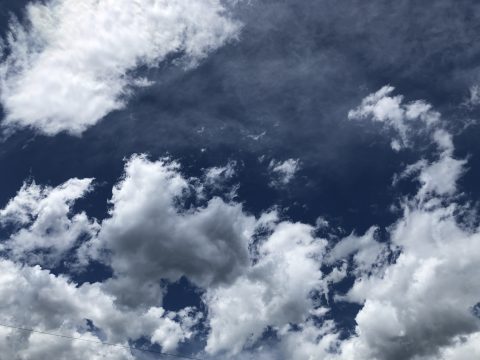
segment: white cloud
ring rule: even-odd
[[[449,346],[456,337],[471,334],[480,330],[480,320],[473,314],[472,309],[480,300],[480,291],[477,283],[480,273],[477,265],[480,260],[480,235],[475,231],[461,228],[454,218],[455,204],[448,207],[437,206],[433,209],[407,207],[403,218],[396,223],[391,232],[392,246],[402,250],[398,259],[381,274],[358,278],[348,297],[365,305],[357,316],[357,337],[344,344],[344,352],[353,351],[356,355],[356,359],[411,359],[421,355],[437,355],[440,348]]]
[[[321,325],[316,324],[312,321],[308,321],[300,325],[299,330],[295,331],[290,331],[284,334],[284,338],[281,344],[284,356],[284,359],[299,360],[308,360],[323,359],[328,360],[332,359],[332,352],[338,340],[334,323],[331,319],[326,321],[323,321]]]
[[[237,162],[231,161],[222,167],[216,167],[208,168],[205,173],[205,182],[208,184],[213,185],[223,181],[229,179],[234,176],[236,163]]]
[[[51,136],[63,131],[78,135],[97,122],[111,111],[122,108],[133,86],[145,86],[145,79],[137,79],[130,73],[140,65],[155,66],[170,54],[183,53],[186,60],[193,64],[238,34],[240,25],[230,17],[220,0],[103,0],[51,0],[44,2],[32,2],[27,6],[25,24],[12,21],[5,51],[8,55],[0,66],[0,100],[7,114],[2,125],[9,128],[30,127]]]
[[[308,318],[314,305],[311,295],[313,291],[321,291],[323,287],[322,274],[320,270],[320,263],[327,241],[313,237],[313,227],[299,223],[282,222],[276,226],[273,232],[258,248],[258,258],[253,266],[231,284],[223,285],[213,289],[208,289],[204,298],[209,310],[209,323],[211,328],[206,347],[207,352],[214,353],[224,351],[230,354],[236,354],[259,339],[269,325],[278,330],[291,324],[301,324]]]
[[[102,333],[105,341],[128,346],[128,339],[134,340],[144,336],[148,339],[161,345],[164,351],[174,351],[179,342],[186,340],[192,335],[191,327],[195,322],[195,315],[188,309],[175,313],[167,313],[164,309],[154,307],[144,310],[129,310],[117,307],[113,296],[105,292],[99,283],[78,285],[62,277],[57,277],[39,267],[20,266],[6,260],[0,260],[0,292],[2,296],[0,307],[0,323],[63,335],[99,341],[99,335],[88,328],[86,320],[89,319]],[[0,341],[2,349],[2,354],[5,358],[40,359],[107,359],[134,359],[128,350],[112,347],[103,347],[98,345],[10,329],[0,328],[3,335]]]
[[[364,119],[368,118],[374,121],[379,122],[392,129],[397,133],[398,137],[392,140],[392,148],[397,151],[404,147],[410,147],[412,144],[412,131],[415,126],[414,122],[420,121],[427,129],[427,130],[435,126],[439,123],[440,117],[439,113],[431,109],[431,105],[421,100],[403,104],[403,96],[399,95],[395,96],[390,96],[395,88],[390,86],[385,86],[377,92],[369,95],[364,99],[359,107],[349,112],[348,115],[349,119]]]
[[[71,179],[55,188],[39,186],[34,183],[25,183],[14,198],[9,201],[5,208],[0,210],[0,225],[13,228],[10,235],[0,246],[1,250],[8,253],[9,258],[28,262],[49,265],[54,264],[61,260],[63,254],[74,246],[81,236],[90,237],[95,235],[98,230],[98,224],[94,221],[90,220],[84,212],[70,214],[75,201],[84,196],[91,188],[92,179]]]
[[[272,181],[272,185],[277,186],[287,185],[294,177],[296,173],[299,169],[299,159],[288,159],[282,162],[280,161],[271,160],[269,165],[269,169],[273,174],[276,178]]]
[[[445,360],[475,360],[480,358],[480,332],[478,332],[468,336],[461,336],[455,339],[453,345],[445,348],[440,351],[438,358]],[[433,357],[428,360],[436,360]]]
[[[183,204],[188,194],[195,197],[195,190],[189,180],[180,175],[178,164],[166,159],[152,162],[143,156],[134,156],[126,164],[124,178],[113,188],[112,207],[109,217],[102,222],[98,238],[82,251],[100,254],[104,249],[111,253],[109,261],[115,273],[115,279],[111,281],[112,290],[128,294],[125,289],[134,284],[136,288],[145,286],[144,297],[134,293],[131,298],[125,298],[125,303],[150,300],[154,303],[161,301],[161,290],[159,283],[161,279],[175,281],[184,275],[198,285],[203,286],[233,281],[250,263],[248,248],[255,225],[255,218],[244,213],[239,203],[227,203],[216,197],[209,200],[206,205],[184,209]]]
[[[404,105],[401,97],[390,97],[389,87],[364,102],[365,113],[399,132],[402,147],[412,144],[410,135],[418,125],[429,137],[429,142],[436,146],[436,158],[411,164],[400,177],[415,176],[420,185],[417,193],[399,201],[403,212],[399,219],[387,229],[389,241],[377,239],[375,225],[362,236],[350,235],[328,248],[327,241],[316,236],[316,229],[328,233],[329,224],[320,219],[316,227],[305,224],[279,220],[279,213],[274,210],[255,217],[246,213],[240,204],[214,197],[207,202],[200,192],[202,181],[183,177],[178,164],[168,159],[151,161],[141,154],[126,161],[124,177],[114,186],[109,216],[101,222],[98,235],[80,249],[80,258],[87,261],[91,256],[112,266],[115,277],[101,284],[85,284],[79,287],[38,268],[21,267],[6,261],[0,261],[0,291],[6,299],[0,306],[17,321],[25,321],[29,325],[81,334],[83,319],[91,319],[112,341],[119,342],[144,336],[168,349],[174,349],[178,343],[190,339],[198,316],[188,309],[179,313],[166,313],[160,306],[163,296],[162,279],[173,281],[185,276],[204,290],[202,298],[206,306],[208,335],[205,351],[213,357],[223,353],[241,358],[258,353],[258,358],[283,358],[297,360],[313,360],[319,357],[329,360],[464,360],[478,353],[480,287],[477,282],[480,277],[480,235],[478,229],[459,222],[458,214],[471,214],[472,210],[456,203],[457,181],[464,171],[465,161],[454,159],[453,137],[442,128],[439,115],[426,103],[419,101]],[[38,206],[58,190],[61,195],[53,196],[49,201],[62,209],[60,218],[71,222],[74,217],[68,215],[71,204],[88,189],[91,180],[72,180],[53,190],[27,184],[2,212],[4,218],[29,230],[41,215]],[[355,302],[363,306],[357,316],[355,334],[343,341],[334,322],[327,319],[329,307],[314,294],[336,301]],[[354,285],[345,296],[327,296],[333,285],[348,275],[355,276]],[[272,350],[254,346],[268,328],[277,334],[277,348]],[[213,183],[230,174],[229,166],[206,171],[203,181]],[[14,336],[25,351],[39,350]],[[19,311],[31,305],[35,305],[28,317]],[[321,272],[322,265],[335,268],[326,275]],[[53,224],[56,217],[44,215]]]
[[[387,248],[385,245],[378,242],[375,238],[376,227],[372,227],[362,236],[357,236],[353,234],[342,239],[329,251],[325,261],[329,264],[333,264],[337,261],[346,259],[353,254],[353,262],[355,266],[355,271],[358,275],[366,271],[371,271],[374,265],[382,264]]]
[[[387,267],[382,256],[379,263],[373,263],[371,267],[379,266],[383,271],[356,271],[357,279],[345,298],[364,305],[356,317],[356,335],[340,344],[341,353],[339,359],[375,359],[379,360],[414,359],[459,359],[468,350],[475,351],[471,340],[477,337],[480,330],[480,320],[473,310],[480,299],[480,289],[478,285],[480,254],[480,234],[477,228],[470,228],[457,220],[457,214],[472,211],[455,203],[453,195],[457,192],[457,181],[463,172],[465,161],[452,159],[454,149],[451,135],[436,124],[431,138],[438,148],[438,158],[431,162],[423,160],[406,169],[407,176],[416,172],[421,186],[417,194],[403,201],[403,216],[389,228],[391,254],[397,253],[396,260]],[[357,242],[354,247],[349,240],[340,243],[340,254],[354,251],[368,251],[372,246],[372,241]],[[356,263],[354,267],[363,269],[364,265]],[[338,248],[331,253],[338,253]]]

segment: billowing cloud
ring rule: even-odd
[[[464,161],[453,158],[453,143],[449,133],[435,125],[432,140],[438,149],[438,158],[431,162],[422,161],[414,165],[421,185],[416,195],[402,201],[403,215],[389,230],[391,255],[384,253],[380,260],[373,263],[371,268],[377,267],[377,271],[368,271],[358,275],[352,288],[345,298],[363,305],[356,318],[356,335],[340,345],[342,359],[376,359],[380,360],[458,358],[460,353],[472,346],[469,339],[477,337],[480,330],[480,320],[474,310],[479,302],[480,296],[477,280],[480,275],[477,264],[480,260],[480,236],[478,229],[459,222],[456,214],[472,212],[469,208],[461,206],[454,201],[458,178],[463,172]],[[395,117],[385,111],[382,116],[386,119],[396,119],[391,125],[399,131],[398,123],[405,124],[406,111]],[[373,248],[371,241],[359,242],[359,254]],[[348,240],[343,240],[335,249],[351,247]],[[395,254],[395,261],[389,266],[385,259]],[[402,108],[400,100],[395,106],[395,114]],[[372,100],[378,93],[366,98]]]
[[[472,310],[480,299],[480,292],[475,284],[480,274],[476,265],[480,259],[479,244],[480,236],[476,231],[463,229],[456,221],[454,215],[456,207],[452,205],[446,208],[436,205],[433,209],[427,208],[407,207],[403,218],[396,223],[392,231],[392,245],[402,250],[394,264],[388,267],[381,274],[358,278],[353,288],[348,294],[348,298],[365,304],[356,319],[358,337],[345,345],[349,352],[355,353],[358,359],[412,359],[424,354],[435,356],[442,347],[452,344],[456,337],[472,334],[480,330],[480,322]]]
[[[83,213],[70,215],[72,204],[90,190],[92,179],[72,179],[54,189],[27,183],[0,213],[5,224],[14,224],[14,234],[5,244],[16,244],[3,254],[18,262],[14,251],[29,242],[11,239],[23,232],[42,234],[34,250],[48,248],[58,234],[73,232],[76,216],[82,216],[82,225],[91,236],[77,250],[79,265],[95,259],[112,268],[113,276],[105,282],[79,285],[40,268],[1,260],[0,293],[4,296],[2,321],[93,338],[104,336],[110,341],[122,343],[142,337],[173,351],[177,345],[197,335],[195,326],[201,320],[206,341],[205,354],[214,358],[218,356],[311,360],[320,357],[327,360],[454,360],[475,358],[480,330],[480,289],[478,285],[480,254],[480,232],[474,222],[462,221],[477,216],[468,205],[459,203],[458,179],[465,173],[466,160],[455,158],[453,137],[443,126],[441,116],[426,103],[417,101],[404,105],[402,97],[394,96],[388,89],[367,97],[362,106],[388,98],[381,110],[366,110],[359,118],[381,121],[401,146],[415,148],[415,130],[425,134],[433,152],[407,167],[396,178],[396,182],[411,178],[418,184],[416,193],[398,198],[394,205],[400,217],[385,230],[373,225],[362,235],[330,236],[330,225],[320,217],[315,226],[280,218],[280,209],[253,216],[230,197],[209,197],[204,189],[234,175],[233,164],[220,168],[207,169],[201,179],[185,177],[178,163],[167,158],[154,161],[141,154],[127,159],[123,176],[113,188],[108,217],[98,223]],[[186,308],[178,312],[167,312],[161,306],[167,283],[175,282],[184,276],[200,289],[204,310]],[[13,335],[5,340],[6,349],[20,349],[27,359],[44,356],[40,351],[58,353],[58,359],[85,350],[73,348],[76,343],[65,345],[56,341],[41,343],[34,334],[26,338]],[[355,318],[356,324],[353,334],[345,339],[331,315],[332,303],[357,303],[361,308]],[[347,277],[353,279],[352,288],[339,294],[334,285]],[[120,352],[111,359],[130,359],[128,353]],[[265,335],[273,338],[266,347],[262,341]],[[33,309],[28,315],[20,311],[25,308]],[[61,246],[56,256],[61,258],[64,251]],[[320,229],[327,239],[317,236]],[[61,229],[51,232],[36,229]],[[92,330],[87,318],[98,330]],[[30,250],[26,248],[20,254],[28,254]],[[67,241],[66,250],[73,246]]]
[[[148,80],[135,77],[132,72],[139,66],[155,66],[171,54],[181,54],[189,64],[193,64],[238,34],[239,24],[231,18],[220,0],[152,0],[108,0],[104,1],[88,0],[52,0],[45,2],[33,2],[27,6],[24,24],[12,20],[4,51],[7,56],[0,65],[0,100],[6,113],[3,126],[8,128],[31,127],[50,136],[63,131],[79,135],[110,112],[123,107],[130,91],[134,87],[148,84]]]
[[[43,270],[39,267],[19,266],[7,260],[0,260],[0,268],[2,275],[0,279],[0,292],[2,299],[0,306],[0,323],[85,339],[96,341],[102,340],[121,345],[128,345],[128,341],[144,337],[162,346],[165,351],[174,351],[179,342],[189,338],[192,334],[190,328],[196,322],[195,315],[187,308],[177,313],[168,312],[156,306],[145,310],[128,310],[117,307],[114,297],[103,290],[101,284],[97,283],[78,286],[65,277],[52,275],[49,271]],[[113,347],[106,347],[86,342],[70,340],[5,328],[1,328],[2,355],[7,358],[38,359],[54,358],[59,359],[85,359],[83,358],[121,360],[134,359],[129,350]],[[96,330],[92,329],[88,322],[94,326]]]
[[[238,353],[245,347],[254,344],[269,326],[280,331],[292,324],[301,324],[310,316],[315,304],[311,297],[315,291],[321,292],[323,286],[322,273],[319,267],[326,245],[326,241],[313,236],[313,227],[299,223],[282,222],[275,226],[273,233],[258,246],[258,257],[254,265],[232,283],[208,290],[204,298],[209,310],[209,322],[211,329],[208,339],[206,350],[212,354],[222,351],[232,354]]]
[[[204,206],[184,208],[189,195],[195,197],[195,190],[190,181],[181,175],[178,164],[167,159],[156,161],[150,161],[144,156],[133,156],[126,164],[124,178],[114,187],[111,201],[112,207],[109,217],[102,222],[98,237],[86,250],[101,255],[102,251],[110,252],[109,261],[116,275],[110,286],[123,292],[131,284],[148,284],[153,302],[161,301],[159,283],[161,279],[175,281],[184,275],[199,286],[206,286],[233,281],[250,263],[248,248],[255,225],[255,218],[244,213],[239,203],[228,203],[217,197],[210,199]],[[146,297],[135,297],[126,301],[146,301]]]

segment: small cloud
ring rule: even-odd
[[[233,177],[235,174],[236,161],[229,161],[226,166],[220,167],[213,167],[206,170],[205,175],[205,182],[210,185],[217,183],[222,182]]]
[[[253,139],[251,140],[257,141],[261,138],[266,135],[266,131],[264,131],[260,133],[255,135],[253,134],[246,135],[248,136],[246,137]]]
[[[282,162],[280,161],[276,161],[272,159],[269,165],[269,170],[274,174],[275,178],[272,182],[272,186],[279,186],[288,184],[292,180],[299,169],[300,165],[298,159],[288,159]]]
[[[474,107],[480,105],[480,86],[478,85],[474,85],[469,88],[469,98],[462,104],[468,107]]]

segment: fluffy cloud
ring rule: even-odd
[[[480,260],[480,235],[477,228],[471,228],[457,220],[457,214],[472,211],[455,203],[452,197],[456,192],[456,183],[463,170],[465,161],[453,159],[453,143],[449,133],[435,125],[431,137],[439,152],[437,159],[431,162],[423,160],[409,168],[406,172],[416,172],[421,185],[417,194],[403,202],[403,215],[390,229],[390,252],[397,255],[391,266],[385,263],[388,253],[371,266],[378,266],[382,271],[365,271],[357,275],[354,285],[347,295],[348,300],[360,303],[363,307],[356,317],[357,326],[356,335],[340,345],[342,359],[378,359],[385,360],[408,359],[450,359],[461,358],[461,354],[469,350],[475,351],[471,340],[477,337],[480,330],[480,320],[474,311],[480,298],[478,280],[480,273],[477,265]],[[384,119],[392,119],[401,124],[406,124],[406,110],[399,116],[397,110],[406,108],[398,101],[395,106],[394,116],[387,112],[382,113]],[[373,245],[371,241],[359,242],[358,253],[369,252]],[[363,105],[378,97],[377,93],[367,98]],[[357,250],[344,240],[342,247]],[[398,130],[397,123],[389,124]],[[382,116],[374,115],[375,120]],[[412,129],[407,128],[405,134]]]
[[[127,310],[118,308],[112,295],[107,294],[99,283],[78,285],[61,276],[57,277],[39,267],[20,266],[6,260],[0,260],[0,292],[2,296],[0,307],[0,323],[32,328],[43,331],[97,341],[101,339],[114,344],[128,345],[128,340],[134,340],[144,336],[148,339],[161,345],[164,351],[174,351],[178,343],[190,337],[192,333],[190,329],[197,319],[188,308],[178,313],[168,313],[162,308],[154,307],[144,310]],[[105,348],[101,346],[81,341],[74,341],[33,333],[24,332],[12,329],[2,328],[2,353],[6,358],[39,359],[83,359],[87,356],[93,359],[134,359],[129,350],[112,347]],[[90,329],[86,319],[91,321],[97,330]]]
[[[455,220],[456,207],[452,204],[448,207],[436,206],[432,208],[406,206],[404,217],[396,223],[391,232],[392,246],[400,248],[401,252],[394,264],[386,268],[383,274],[358,278],[348,295],[348,299],[365,304],[356,319],[358,337],[344,345],[347,352],[355,353],[357,359],[411,359],[430,354],[436,355],[441,348],[452,344],[456,337],[473,334],[480,330],[480,321],[472,310],[480,299],[480,292],[476,283],[480,273],[477,265],[480,260],[480,235],[474,230],[463,229]]]
[[[71,179],[55,188],[41,186],[34,183],[25,183],[14,198],[9,201],[5,208],[0,210],[0,224],[10,235],[0,246],[0,250],[7,253],[10,258],[27,262],[52,266],[62,259],[62,255],[73,247],[82,236],[87,238],[95,235],[98,230],[98,224],[94,221],[90,220],[84,212],[71,215],[71,210],[76,200],[83,197],[91,188],[92,179]]]
[[[209,310],[209,322],[211,329],[208,339],[206,350],[211,353],[223,351],[233,354],[240,352],[245,346],[254,344],[268,327],[285,331],[289,324],[301,324],[308,318],[315,304],[310,296],[316,291],[321,291],[323,287],[322,274],[319,267],[326,245],[326,241],[313,236],[313,227],[299,223],[282,222],[274,227],[274,231],[258,248],[258,258],[253,266],[233,283],[208,290],[204,298]]]
[[[375,93],[371,94],[364,99],[359,107],[349,112],[348,117],[351,119],[364,119],[369,118],[374,121],[382,123],[396,132],[399,136],[392,140],[392,149],[399,150],[404,147],[408,147],[412,145],[413,132],[416,126],[415,122],[421,122],[421,126],[425,126],[427,130],[437,125],[440,119],[439,113],[431,109],[431,105],[421,100],[403,104],[403,96],[399,95],[393,96],[391,95],[395,88],[391,86],[385,86]]]
[[[217,197],[211,199],[203,206],[184,208],[184,204],[191,196],[195,197],[195,190],[190,181],[180,174],[177,163],[168,160],[150,161],[145,156],[134,156],[126,164],[124,178],[114,187],[111,201],[112,207],[109,217],[102,222],[98,238],[82,250],[99,257],[105,249],[110,254],[109,262],[115,272],[115,279],[110,282],[113,290],[123,292],[132,284],[145,284],[145,297],[134,295],[133,299],[125,298],[125,302],[144,301],[149,298],[153,302],[161,301],[161,290],[159,283],[163,278],[174,282],[184,275],[197,285],[205,287],[234,280],[250,263],[248,248],[255,225],[255,218],[244,213],[239,203],[228,203]]]
[[[313,293],[323,291],[327,280],[323,280],[320,266],[327,242],[314,236],[315,227],[300,223],[279,222],[276,211],[264,213],[258,218],[245,213],[240,204],[215,197],[205,201],[198,179],[188,179],[182,175],[178,164],[168,159],[150,161],[143,155],[135,155],[126,162],[124,176],[113,188],[110,215],[98,225],[84,214],[69,215],[74,201],[90,190],[92,179],[72,179],[54,189],[27,183],[1,212],[4,221],[18,228],[5,247],[12,251],[5,255],[16,260],[23,260],[16,253],[31,257],[35,250],[49,249],[52,259],[62,259],[65,251],[72,248],[80,234],[75,225],[79,216],[92,238],[81,245],[77,252],[81,265],[93,258],[112,266],[114,277],[104,282],[78,286],[62,277],[56,277],[38,267],[23,267],[2,259],[3,286],[0,291],[8,301],[3,302],[4,313],[12,315],[2,321],[73,336],[81,335],[86,338],[95,338],[100,335],[84,327],[88,318],[109,341],[121,343],[144,336],[169,351],[193,335],[192,328],[200,317],[189,307],[177,313],[166,313],[160,306],[164,293],[164,280],[175,281],[184,276],[205,290],[203,300],[208,309],[207,325],[210,330],[206,350],[211,354],[226,351],[236,355],[256,342],[269,326],[289,338],[292,332],[290,323],[307,328],[313,326],[309,319],[324,313],[312,298]],[[6,346],[21,352],[25,358],[40,358],[49,352],[58,354],[58,358],[74,356],[80,349],[76,343],[66,345],[56,338],[37,347],[37,335],[33,334],[20,343],[15,333]],[[205,184],[210,186],[232,172],[229,167],[206,170]],[[26,242],[24,233],[39,237],[35,242]],[[19,312],[22,308],[33,309],[28,318]],[[127,354],[121,353],[118,358],[129,358]],[[55,239],[60,235],[65,243]]]
[[[239,24],[230,18],[226,9],[219,0],[135,0],[52,0],[45,2],[34,2],[27,5],[25,24],[13,20],[4,51],[7,55],[0,67],[0,99],[7,115],[2,124],[10,128],[30,127],[50,135],[65,131],[72,134],[80,134],[113,110],[122,108],[132,87],[149,83],[144,79],[136,78],[131,72],[140,65],[155,66],[170,54],[182,53],[186,61],[193,64],[238,34]]]
[[[245,212],[239,203],[217,197],[207,199],[203,189],[233,176],[233,165],[206,170],[203,180],[186,178],[181,172],[179,164],[168,159],[152,161],[143,155],[136,155],[127,160],[123,177],[113,188],[110,213],[99,225],[82,214],[70,215],[71,206],[90,189],[91,179],[73,179],[56,188],[46,188],[31,184],[25,185],[0,213],[4,223],[15,226],[14,235],[5,244],[14,244],[6,254],[17,261],[14,251],[17,247],[22,255],[30,252],[24,237],[15,238],[22,232],[41,234],[32,249],[48,249],[54,239],[51,231],[68,234],[65,247],[59,246],[58,258],[80,235],[73,230],[76,217],[82,215],[81,228],[90,231],[90,238],[77,252],[82,263],[94,258],[112,266],[114,277],[102,283],[77,285],[37,267],[20,266],[6,260],[0,261],[0,292],[4,297],[2,322],[17,322],[42,329],[95,338],[101,336],[118,343],[145,337],[167,349],[175,349],[177,344],[192,337],[199,316],[192,308],[170,314],[161,307],[165,280],[172,282],[184,276],[202,289],[202,299],[206,309],[206,353],[213,357],[223,354],[227,356],[311,360],[319,357],[329,360],[454,360],[474,358],[480,350],[477,345],[480,334],[480,289],[478,285],[480,254],[480,234],[477,227],[459,220],[477,215],[470,207],[457,203],[458,182],[467,161],[455,158],[452,135],[443,129],[440,115],[422,100],[404,104],[402,96],[391,96],[392,88],[386,88],[366,98],[354,116],[380,122],[392,132],[400,147],[413,146],[415,131],[425,134],[435,151],[404,170],[396,181],[412,176],[419,184],[416,194],[403,197],[395,205],[402,211],[398,220],[387,229],[388,241],[377,236],[377,227],[373,226],[362,236],[350,235],[331,244],[314,233],[319,229],[328,234],[329,224],[319,219],[318,228],[305,224],[279,220],[277,212],[271,211],[255,217]],[[14,334],[4,340],[6,349],[20,349],[25,358],[42,358],[43,347],[60,358],[76,353],[76,343],[66,345],[56,340],[40,344],[36,336],[20,337]],[[355,334],[343,340],[334,321],[326,316],[330,312],[329,301],[358,303],[362,306],[356,317]],[[354,277],[353,287],[342,297],[335,293],[335,284],[347,276]],[[262,336],[275,332],[274,349],[260,346]],[[120,352],[114,359],[129,359],[130,354]],[[91,320],[99,332],[88,328],[86,319]],[[332,270],[323,274],[322,265]],[[20,310],[33,309],[28,315]]]

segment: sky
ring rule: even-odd
[[[398,1],[370,0],[4,0],[0,2],[0,332],[1,359],[36,360],[52,359],[137,360],[168,358],[160,353],[206,360],[471,360],[480,358],[480,223],[479,219],[480,137],[480,3],[473,0]]]

